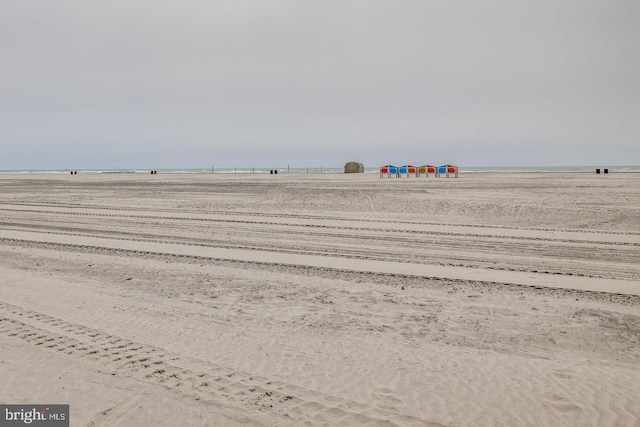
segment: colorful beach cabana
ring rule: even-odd
[[[445,175],[446,177],[450,177],[450,175],[454,175],[457,179],[458,175],[458,167],[453,165],[450,165],[446,164],[448,165],[438,166],[436,176],[440,176]]]
[[[419,176],[423,174],[427,177],[429,177],[429,173],[430,174],[436,175],[437,171],[437,167],[435,166],[424,164],[426,165],[419,166],[417,169],[417,176]]]
[[[392,177],[390,176],[395,175],[397,177],[399,176],[398,167],[391,165],[387,165],[380,167],[380,177],[382,177],[387,174],[387,177]]]
[[[418,167],[410,165],[405,165],[398,167],[391,165],[380,166],[380,177],[386,176],[389,177],[393,176],[400,177],[405,174],[409,177],[412,174],[418,177],[423,173],[427,178],[431,173],[436,177],[444,176],[448,177],[453,176],[458,177],[458,167],[453,165],[448,165],[448,164],[436,167],[436,166],[426,164]]]
[[[409,165],[405,165],[400,167],[399,166],[398,173],[400,175],[406,174],[408,178],[410,174],[417,175],[417,169],[415,166]]]

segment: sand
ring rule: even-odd
[[[637,426],[640,419],[640,174],[462,173],[459,178],[379,178],[377,174],[279,174],[153,175],[82,174],[74,175],[0,174],[0,403],[65,403],[71,406],[71,426],[204,425],[312,425],[485,426],[489,425],[574,426]]]

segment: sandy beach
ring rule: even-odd
[[[640,426],[640,174],[538,173],[466,173],[457,178],[379,178],[377,174],[77,174],[2,174],[0,183],[0,403],[69,403],[72,426],[394,425],[399,426]]]

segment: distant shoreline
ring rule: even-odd
[[[609,173],[640,173],[640,166],[617,166],[533,166],[529,167],[513,166],[485,167],[470,167],[460,166],[459,173],[595,173],[595,169],[608,169]],[[162,174],[212,174],[212,168],[164,168],[100,169],[32,169],[0,170],[0,174],[70,174],[73,170],[85,174],[149,174],[151,170],[156,170]],[[263,168],[241,167],[235,168],[217,168],[213,169],[214,174],[268,174],[272,171],[277,170],[279,174],[287,173],[296,174],[339,174],[344,173],[344,167],[281,167]],[[379,173],[379,167],[365,167],[365,173]]]

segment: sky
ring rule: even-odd
[[[183,168],[238,167],[293,167],[340,166],[351,160],[374,166],[386,164],[454,164],[464,166],[527,166],[640,165],[640,1],[636,0],[271,0],[126,0],[3,0],[0,24],[0,169]]]

